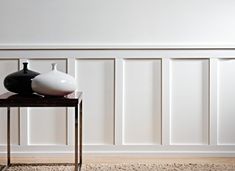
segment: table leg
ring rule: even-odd
[[[10,159],[11,161],[11,157],[10,150],[11,150],[10,147],[10,107],[7,107],[7,166],[10,166],[11,162]]]
[[[10,107],[7,107],[7,163],[5,167],[0,170],[2,171],[6,171],[10,166],[11,162],[10,158],[11,160],[10,151]]]
[[[78,106],[76,106],[75,109],[75,171],[78,171]]]
[[[79,117],[80,125],[79,123],[80,129],[80,133],[79,131],[80,139],[80,149],[79,147],[80,153],[79,152],[80,155],[80,163],[79,161],[80,165],[80,169],[81,171],[82,163],[82,140],[83,132],[82,134],[83,128],[82,130],[83,122],[83,102],[81,101],[79,105],[80,115],[80,119]]]

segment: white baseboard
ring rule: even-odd
[[[206,151],[208,152],[200,151],[186,151],[188,152],[182,151],[171,151],[165,152],[167,151],[153,152],[124,152],[98,151],[95,152],[87,151],[82,154],[86,157],[87,156],[111,156],[116,157],[114,156],[133,157],[137,157],[141,156],[146,157],[159,157],[163,158],[170,157],[235,157],[235,151]],[[57,152],[37,151],[32,151],[28,152],[13,152],[11,153],[12,157],[73,157],[74,153],[73,151],[61,151]],[[0,157],[5,157],[7,153],[1,152],[0,153]]]

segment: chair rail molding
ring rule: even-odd
[[[5,44],[0,44],[0,50],[103,50],[101,49],[108,50],[133,50],[137,49],[142,50],[146,49],[147,50],[188,50],[234,50],[235,48],[235,44],[215,44],[211,43],[207,44],[200,43],[196,44],[194,43],[190,44],[190,43],[184,44],[182,43],[172,44],[166,43],[168,44],[157,44],[153,43],[147,44],[148,43],[142,44],[123,44],[125,43],[117,44],[118,43],[112,44],[113,43],[105,44],[100,44],[102,43],[96,44],[83,44],[85,43],[79,44],[68,44],[70,43],[62,44],[32,44],[34,43],[26,44],[9,44],[3,43]]]

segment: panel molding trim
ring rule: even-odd
[[[30,69],[45,72],[50,70],[50,63],[55,61],[59,63],[59,69],[76,77],[78,84],[78,90],[84,90],[85,120],[84,138],[85,142],[84,149],[86,154],[101,154],[134,155],[138,154],[153,155],[164,155],[175,156],[179,155],[202,156],[235,156],[235,130],[234,126],[235,120],[233,116],[234,111],[235,83],[235,49],[178,49],[144,49],[138,48],[131,50],[127,48],[121,49],[110,48],[104,49],[100,48],[77,50],[79,49],[60,49],[34,50],[29,48],[17,50],[10,49],[0,50],[0,93],[6,92],[2,82],[6,74],[19,70],[22,66],[22,62],[26,61],[30,62]],[[73,150],[73,129],[74,121],[72,108],[41,112],[43,111],[31,110],[28,118],[27,108],[20,108],[20,115],[15,115],[12,120],[13,152],[14,156],[25,156],[29,155],[44,156],[70,155]],[[1,108],[0,119],[0,157],[5,153],[5,111]],[[42,126],[36,122],[41,119],[39,115],[45,115],[44,127],[46,131],[39,130]],[[39,140],[44,137],[43,142]],[[30,134],[29,129],[34,135]]]

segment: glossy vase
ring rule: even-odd
[[[28,69],[27,65],[29,64],[26,62],[24,63],[23,64],[23,69],[17,72],[10,74],[6,77],[5,77],[4,81],[4,85],[7,90],[15,93],[22,94],[32,94],[33,92],[32,88],[31,87],[31,79],[38,75],[39,75],[39,73]]]
[[[33,79],[32,80],[32,89],[36,92],[43,95],[54,96],[64,96],[73,92],[76,90],[76,83],[75,78],[67,74],[57,70],[56,64],[53,63],[52,66],[52,70],[46,73],[38,75],[38,76]]]

